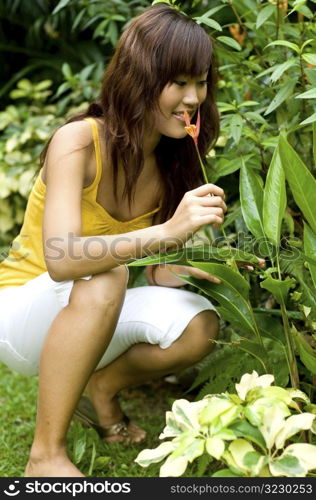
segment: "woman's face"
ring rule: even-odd
[[[207,95],[207,72],[199,77],[193,78],[184,75],[180,75],[173,81],[168,83],[163,89],[158,101],[159,108],[155,115],[155,121],[154,128],[155,132],[173,138],[184,138],[187,134],[185,130],[185,123],[183,113],[187,109],[191,119],[199,107],[204,101]]]

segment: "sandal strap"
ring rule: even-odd
[[[114,436],[119,435],[128,438],[129,436],[128,432],[128,428],[127,428],[130,421],[130,420],[128,416],[124,414],[122,420],[114,424],[106,426],[99,426],[101,427],[102,437],[105,438]]]

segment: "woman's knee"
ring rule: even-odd
[[[201,312],[192,319],[185,330],[182,335],[182,343],[187,346],[183,352],[188,364],[196,362],[203,358],[213,350],[215,345],[213,341],[217,338],[220,326],[218,315],[213,311],[207,310]]]
[[[105,310],[112,308],[120,307],[124,299],[128,281],[128,269],[124,266],[119,266],[106,272],[95,275],[89,280],[76,280],[73,287],[70,297],[70,304],[75,304],[82,305],[86,310],[89,304],[93,310],[98,309]]]

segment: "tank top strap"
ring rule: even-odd
[[[95,178],[93,182],[89,187],[90,189],[93,187],[98,186],[102,175],[102,158],[100,142],[98,127],[98,126],[94,118],[89,117],[84,119],[86,121],[91,124],[94,145],[96,160],[96,174]]]

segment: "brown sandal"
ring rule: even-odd
[[[127,445],[132,444],[136,444],[128,432],[128,427],[130,420],[128,416],[124,414],[122,420],[114,424],[107,426],[102,426],[98,424],[96,411],[89,398],[83,395],[80,399],[74,414],[73,418],[81,422],[85,426],[94,429],[105,442],[109,442],[106,439],[115,436],[119,436],[123,438],[120,442]],[[140,441],[137,441],[137,445]]]

